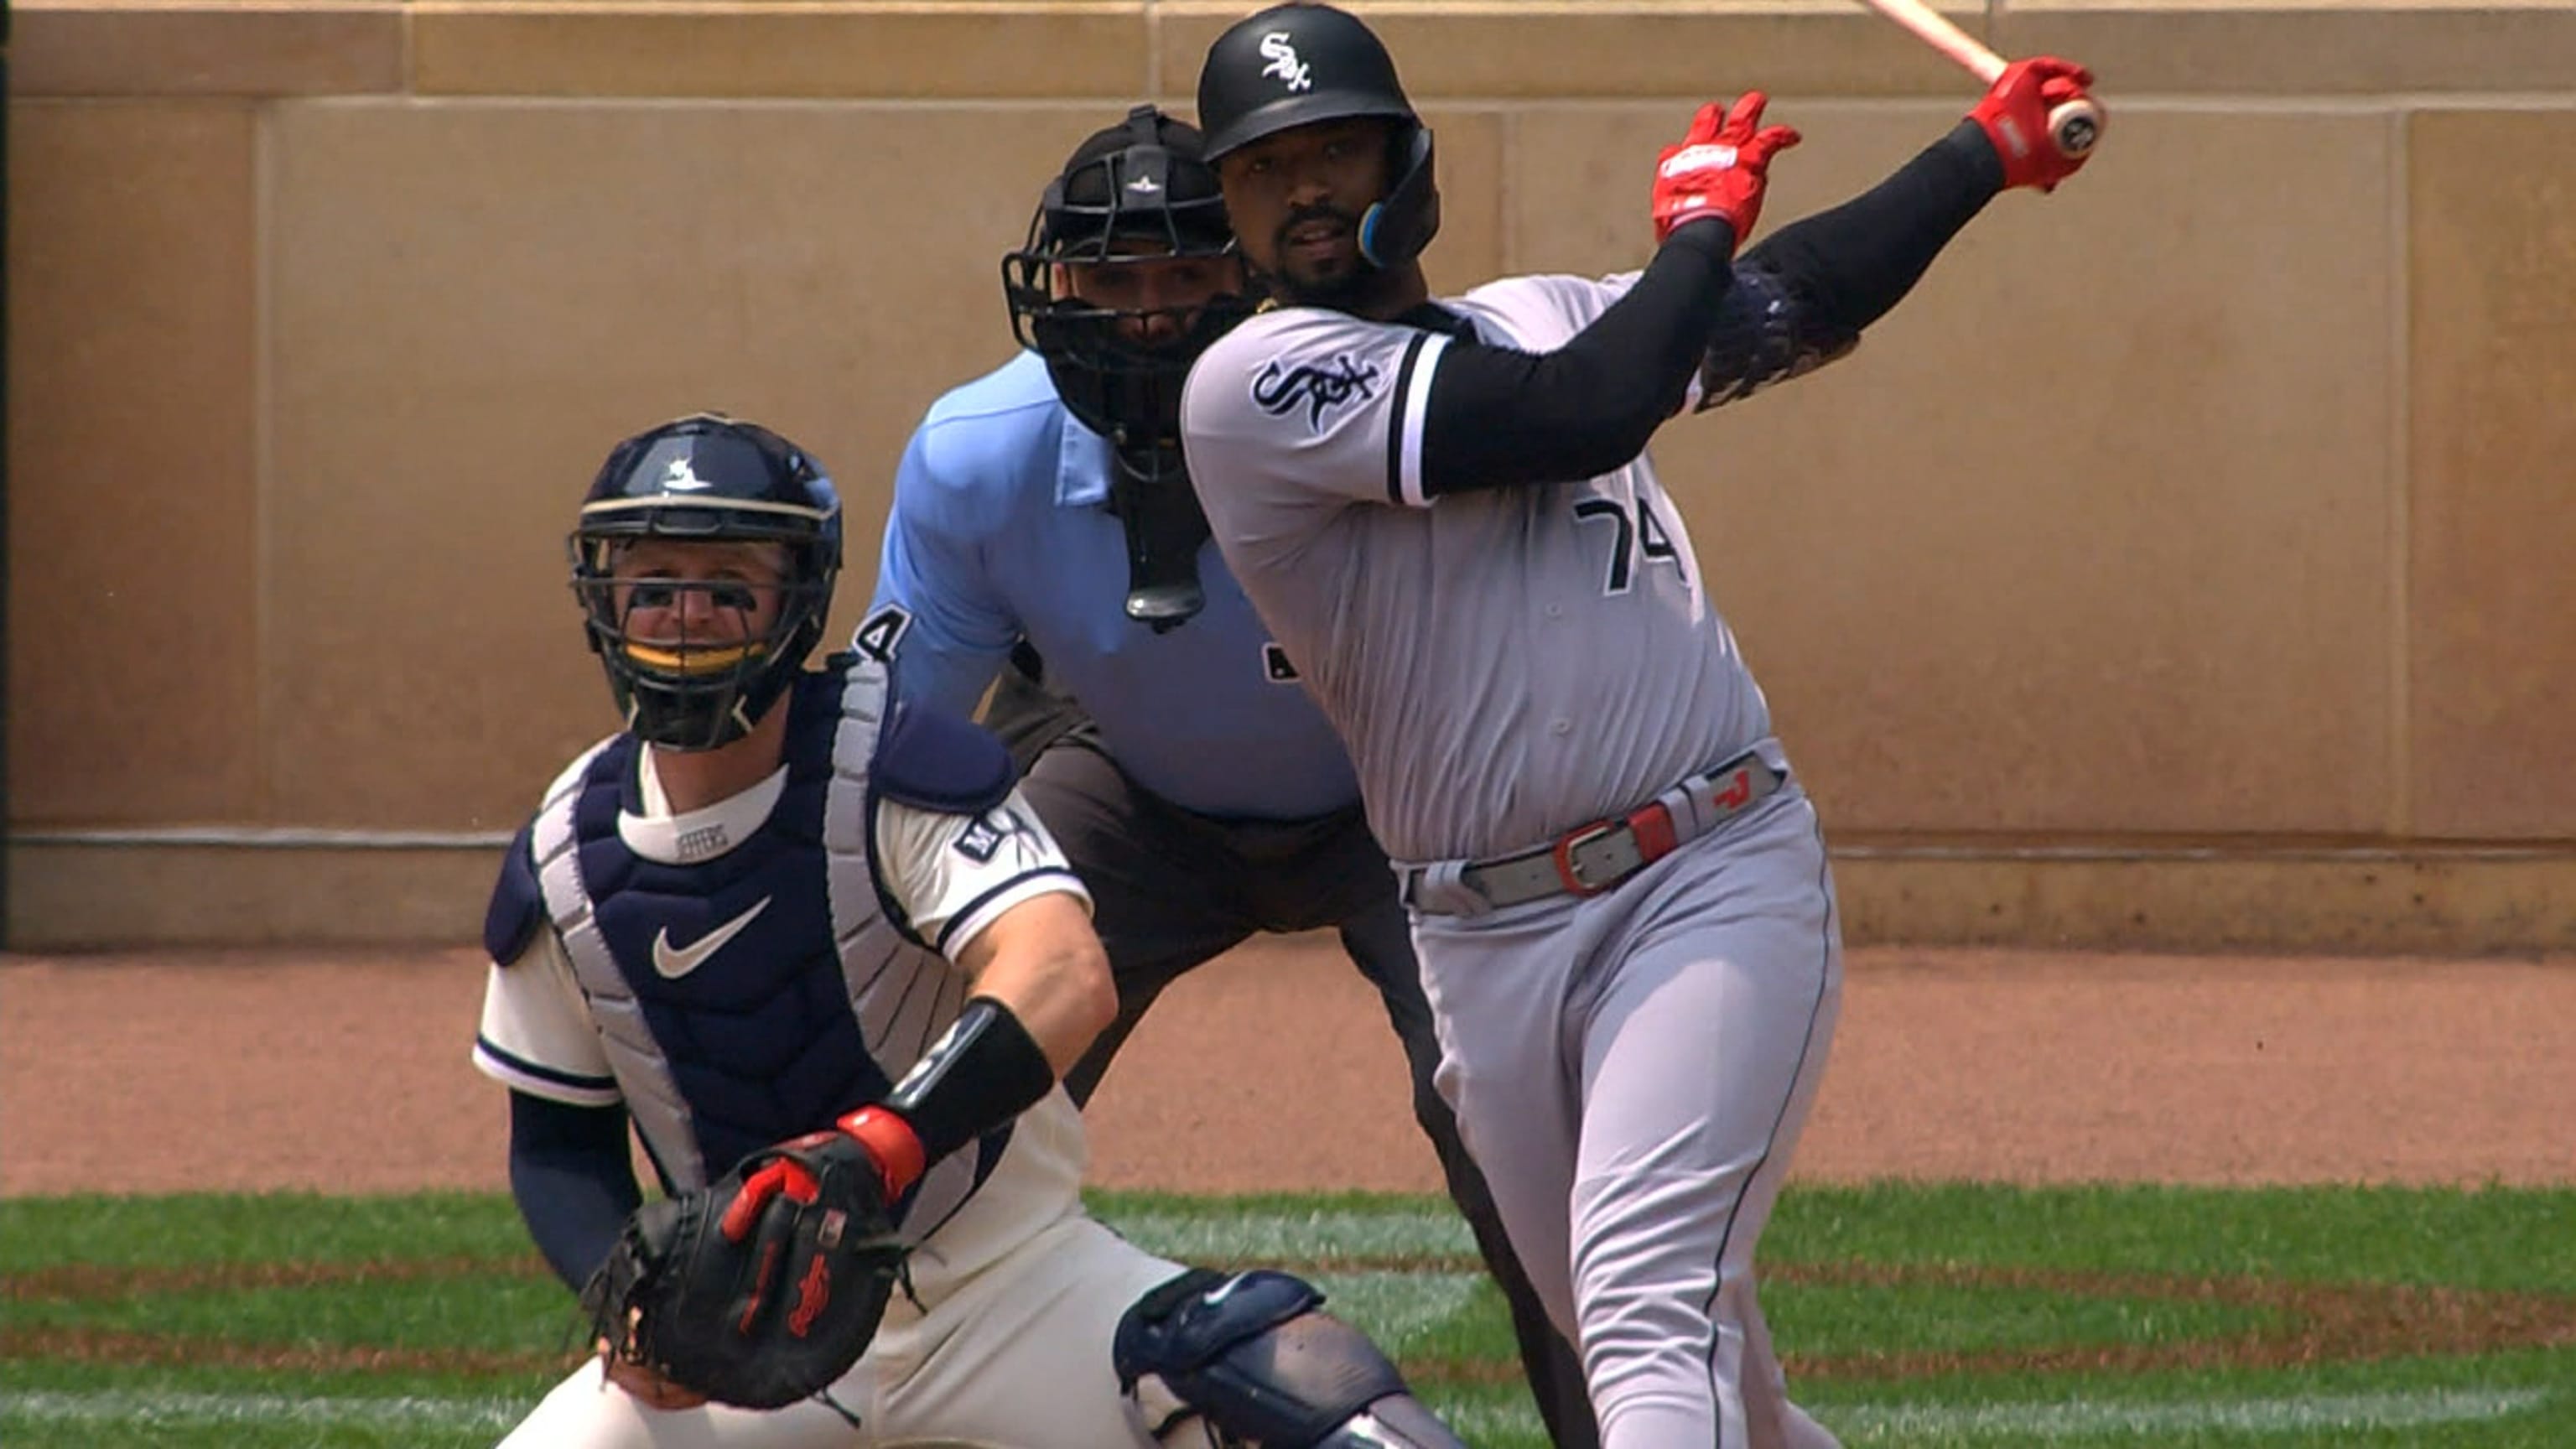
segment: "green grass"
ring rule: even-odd
[[[1853,1445],[1959,1446],[2098,1445],[2520,1449],[2576,1445],[2576,1191],[2340,1189],[2237,1191],[2112,1186],[2063,1189],[1886,1185],[1790,1191],[1764,1241],[1765,1304],[1800,1400]],[[367,1199],[301,1195],[0,1200],[0,1444],[290,1447],[491,1445],[554,1382],[580,1339],[570,1299],[540,1267],[506,1198],[451,1194]],[[1102,1193],[1095,1209],[1147,1249],[1218,1266],[1270,1262],[1304,1273],[1397,1357],[1428,1401],[1486,1449],[1542,1449],[1527,1393],[1509,1378],[1513,1345],[1498,1294],[1474,1270],[1472,1241],[1445,1203],[1374,1195],[1226,1199]]]

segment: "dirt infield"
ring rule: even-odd
[[[2576,1181],[2575,962],[2196,958],[1888,949],[1853,952],[1843,1023],[1796,1174],[1820,1182],[1889,1176],[2017,1181],[2140,1180],[2233,1184],[2318,1181],[2562,1183]],[[152,957],[0,957],[0,1195],[301,1187],[360,1192],[502,1187],[503,1093],[467,1064],[485,966],[475,951],[391,955],[226,952]],[[1217,1191],[1334,1188],[1436,1191],[1436,1168],[1407,1115],[1401,1059],[1370,992],[1334,949],[1301,937],[1238,950],[1170,991],[1112,1071],[1091,1111],[1096,1185]]]

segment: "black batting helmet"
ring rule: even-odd
[[[1432,139],[1403,92],[1391,54],[1359,18],[1326,4],[1295,0],[1256,13],[1230,26],[1211,46],[1198,79],[1197,104],[1211,163],[1244,146],[1293,127],[1334,120],[1380,117],[1393,123],[1393,186],[1359,219],[1358,242],[1363,259],[1382,270],[1398,267],[1416,257],[1437,232],[1440,211],[1432,174]]]
[[[842,555],[840,503],[829,476],[807,452],[764,427],[714,414],[698,414],[662,424],[617,444],[597,474],[582,504],[570,545],[573,589],[585,609],[589,642],[603,660],[613,693],[631,731],[650,743],[682,750],[713,749],[741,738],[786,691],[825,627]],[[748,610],[749,598],[738,584],[628,580],[621,608],[617,575],[622,546],[648,537],[692,542],[777,543],[786,551],[777,619],[761,636],[693,642],[631,637],[625,624],[640,591],[706,591],[718,606]]]
[[[1138,341],[1146,312],[1095,304],[1071,293],[1060,267],[1106,266],[1176,257],[1224,258],[1231,278],[1234,241],[1215,174],[1205,161],[1200,132],[1146,104],[1132,109],[1124,122],[1087,137],[1044,191],[1023,246],[1003,258],[1004,291],[1018,342],[1043,356],[1058,392],[1070,411],[1092,430],[1120,442],[1139,444],[1177,440],[1180,387],[1195,357],[1250,309],[1235,287],[1181,318],[1176,332],[1157,341]]]

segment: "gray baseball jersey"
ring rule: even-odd
[[[1258,314],[1211,347],[1189,375],[1183,410],[1188,465],[1217,539],[1248,595],[1351,748],[1376,835],[1399,861],[1497,855],[1634,807],[1682,778],[1769,738],[1768,709],[1726,626],[1710,606],[1682,518],[1645,457],[1585,483],[1424,496],[1422,418],[1449,336],[1310,307]],[[1564,344],[1634,283],[1634,274],[1597,280],[1566,276],[1512,277],[1442,303],[1489,344],[1542,353]]]
[[[1350,747],[1375,829],[1392,856],[1420,863],[1504,854],[1641,805],[1695,773],[1751,748],[1785,775],[1764,702],[1708,597],[1680,517],[1643,457],[1583,483],[1424,494],[1425,416],[1450,335],[1306,308],[1257,315],[1205,353],[1188,379],[1182,415],[1190,472],[1233,572]],[[1604,1449],[1715,1443],[1752,1449],[1832,1449],[1833,1436],[1789,1401],[1754,1289],[1753,1253],[1821,1078],[1839,1006],[1841,969],[1829,868],[1810,802],[1791,780],[1759,804],[1594,897],[1557,894],[1481,912],[1416,911],[1413,934],[1443,1053],[1436,1079],[1550,1319],[1581,1344]],[[1501,281],[1443,305],[1488,345],[1554,352],[1605,310],[1633,280],[1536,277]]]

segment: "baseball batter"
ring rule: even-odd
[[[1188,469],[1232,571],[1351,749],[1372,827],[1396,861],[1444,1051],[1438,1077],[1543,1301],[1580,1344],[1605,1446],[1832,1445],[1832,1436],[1789,1402],[1755,1295],[1753,1253],[1821,1076],[1837,1012],[1842,968],[1832,885],[1815,816],[1643,447],[1667,415],[1731,401],[1845,354],[1991,196],[2008,186],[2052,186],[2075,168],[2041,146],[2046,108],[2090,84],[2082,68],[2045,58],[2012,66],[1964,123],[1869,192],[1735,255],[1757,218],[1768,159],[1797,136],[1762,124],[1763,96],[1705,108],[1656,168],[1651,208],[1659,249],[1643,272],[1603,279],[1517,277],[1433,302],[1416,258],[1438,225],[1431,139],[1406,100],[1387,51],[1358,19],[1328,6],[1295,4],[1253,14],[1214,42],[1198,82],[1200,117],[1244,254],[1278,303],[1211,346],[1187,379],[1182,420]]]
[[[1057,1078],[1111,1018],[1115,997],[1081,884],[1023,798],[1000,741],[956,716],[890,702],[882,664],[854,653],[806,670],[840,567],[841,508],[830,480],[801,448],[753,424],[702,414],[621,442],[598,473],[573,537],[574,583],[627,728],[576,758],[506,854],[485,930],[493,960],[474,1063],[511,1089],[511,1189],[539,1249],[568,1286],[582,1286],[642,1201],[626,1143],[630,1122],[669,1193],[705,1192],[749,1152],[809,1133],[877,1178],[909,1254],[909,1279],[865,1353],[830,1391],[779,1410],[728,1408],[625,1357],[595,1358],[551,1393],[505,1442],[530,1449],[1070,1444],[1457,1447],[1367,1339],[1323,1313],[1313,1289],[1284,1273],[1196,1273],[1136,1249],[1084,1214],[1077,1193],[1084,1152],[1080,1118]],[[784,1179],[754,1176],[733,1200],[751,1218]]]
[[[894,698],[965,713],[993,686],[985,723],[1022,744],[1025,794],[1086,885],[1119,996],[1120,1013],[1064,1079],[1076,1104],[1087,1103],[1119,1048],[1169,984],[1256,934],[1334,929],[1358,971],[1376,988],[1408,1064],[1415,1113],[1509,1308],[1534,1400],[1557,1449],[1589,1449],[1596,1443],[1578,1362],[1531,1292],[1434,1080],[1440,1053],[1395,880],[1364,819],[1350,758],[1214,549],[1179,457],[1179,394],[1195,357],[1250,312],[1215,176],[1196,130],[1146,106],[1083,140],[1043,191],[1025,246],[1005,259],[1005,295],[1024,351],[998,369],[942,395],[913,434],[898,467],[874,602],[855,647],[887,658]],[[1033,648],[1043,661],[1044,691],[1004,661]]]

